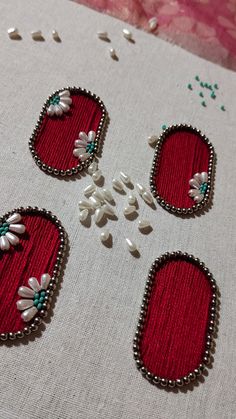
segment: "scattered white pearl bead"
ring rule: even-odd
[[[39,40],[43,38],[42,35],[42,31],[40,30],[36,30],[38,31],[31,31],[31,35],[34,40]]]
[[[136,187],[138,192],[142,197],[142,195],[146,190],[140,183],[136,183]]]
[[[7,32],[8,32],[9,37],[12,39],[16,39],[20,37],[18,29],[16,27],[13,27],[9,28]]]
[[[96,161],[94,161],[89,165],[88,169],[88,173],[91,175],[95,172],[97,171],[98,165]]]
[[[84,200],[80,200],[82,201],[79,201],[79,209],[82,210],[86,209],[91,210],[92,206],[90,202]]]
[[[100,235],[100,238],[101,242],[106,242],[108,239],[110,235],[110,232],[106,229],[102,231]]]
[[[150,222],[147,220],[139,220],[138,225],[138,227],[140,230],[145,229],[149,227],[150,227]]]
[[[158,139],[159,138],[155,135],[150,136],[148,137],[148,141],[149,145],[153,146],[154,145],[157,143]]]
[[[146,191],[141,195],[143,199],[147,204],[151,205],[153,202],[153,198],[151,193],[147,191]]]
[[[60,38],[58,33],[57,30],[53,29],[55,30],[52,30],[52,35],[53,39],[57,42],[60,41]]]
[[[101,207],[101,202],[94,197],[92,195],[90,198],[89,196],[89,200],[91,204],[91,206],[95,209],[96,209],[100,207]]]
[[[124,37],[128,40],[131,40],[132,39],[132,35],[131,31],[127,30],[129,29],[124,28],[122,32],[123,32]]]
[[[118,180],[114,178],[112,181],[112,184],[113,188],[121,192],[122,190],[123,192],[123,184]]]
[[[102,219],[104,215],[104,208],[102,207],[98,207],[100,208],[97,208],[94,215],[95,223],[97,223],[98,224]]]
[[[125,173],[121,171],[120,173],[120,177],[123,182],[123,183],[128,184],[131,182],[131,178]]]
[[[130,205],[134,205],[136,203],[136,199],[135,195],[131,192],[130,193],[128,196],[128,202]]]
[[[79,218],[81,222],[84,222],[87,218],[89,213],[88,209],[85,209],[81,211],[79,215]]]
[[[128,238],[124,239],[126,240],[126,243],[130,252],[132,253],[136,251],[137,251],[137,247],[135,243]]]
[[[114,48],[109,48],[109,51],[111,58],[115,59],[117,57],[116,52]]]
[[[114,199],[112,193],[107,189],[105,188],[102,190],[103,194],[103,195],[106,201],[110,202],[114,201]]]
[[[157,28],[158,22],[156,17],[151,17],[153,18],[149,19],[148,24],[149,24],[149,28],[152,32],[153,31]]]
[[[114,210],[110,205],[106,204],[103,206],[103,207],[105,214],[113,216],[115,215],[115,211]]]
[[[100,201],[102,204],[104,201],[104,197],[102,193],[97,189],[93,192],[92,196],[96,199]]]
[[[107,40],[108,38],[108,33],[105,31],[97,31],[97,35],[99,39],[103,40]]]
[[[136,207],[131,205],[127,205],[129,206],[125,207],[123,213],[125,216],[130,215],[136,211]]]
[[[102,177],[102,173],[101,170],[96,170],[92,175],[92,180],[93,178],[94,182],[98,182],[101,178]]]
[[[90,184],[92,185],[88,185],[84,190],[84,194],[85,196],[89,196],[92,195],[93,192],[95,192],[96,188],[94,184]]]

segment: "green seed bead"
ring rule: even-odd
[[[34,299],[39,299],[40,295],[39,297],[39,293],[35,293],[34,295]]]
[[[198,75],[196,75],[195,78],[195,80],[200,81],[200,79]]]
[[[34,306],[38,307],[37,306],[39,303],[39,301],[40,300],[36,299],[34,301]]]
[[[204,101],[202,101],[201,104],[203,107],[206,107],[206,102]]]
[[[38,303],[37,308],[39,310],[43,309],[42,308],[42,304],[40,303]]]
[[[7,223],[3,223],[3,225],[2,225],[4,228],[9,226],[9,224]]]
[[[168,127],[165,125],[166,124],[162,125],[162,129],[164,130]]]
[[[40,303],[43,303],[45,299],[44,297],[40,297],[39,300]]]
[[[222,112],[223,111],[225,111],[225,108],[223,104],[221,107]]]
[[[204,87],[204,83],[202,82],[200,82],[200,86],[203,87]]]
[[[204,97],[204,96],[203,92],[200,92],[199,95],[200,97]]]
[[[44,297],[45,297],[46,293],[43,289],[40,293],[41,296]]]
[[[188,87],[189,90],[192,90],[192,85],[189,83],[187,87]]]
[[[218,89],[219,88],[217,83],[215,83],[214,86],[215,89]]]

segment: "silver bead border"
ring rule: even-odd
[[[208,205],[211,198],[214,174],[215,164],[215,154],[214,147],[206,136],[202,134],[200,130],[190,125],[186,124],[177,124],[169,126],[165,129],[158,139],[155,149],[153,161],[150,174],[150,188],[152,193],[154,197],[161,206],[166,210],[171,213],[179,215],[189,215],[194,213],[202,209]],[[187,130],[192,132],[198,135],[201,140],[205,142],[208,146],[210,153],[209,161],[208,166],[208,177],[207,188],[206,193],[203,200],[198,204],[194,204],[192,207],[184,208],[175,207],[163,199],[159,194],[155,184],[155,178],[158,168],[159,164],[159,160],[163,143],[168,137],[170,134],[182,130]]]
[[[215,331],[218,300],[218,291],[216,283],[208,268],[197,258],[190,254],[179,251],[175,251],[170,253],[168,251],[154,261],[149,271],[147,279],[143,298],[136,331],[133,343],[133,353],[136,364],[137,367],[145,378],[153,384],[157,386],[173,388],[176,387],[181,387],[190,383],[191,382],[196,380],[203,372],[207,365],[211,364],[211,351],[214,340],[213,336]],[[170,380],[164,377],[154,376],[145,366],[141,358],[140,350],[140,346],[139,346],[148,311],[148,307],[155,275],[163,264],[170,260],[175,260],[177,259],[186,260],[198,266],[205,274],[211,286],[212,296],[210,305],[208,325],[206,336],[206,341],[204,353],[201,362],[196,369],[185,376],[174,380]]]
[[[102,139],[105,134],[105,129],[108,116],[105,106],[101,99],[90,91],[86,89],[74,86],[73,88],[69,86],[57,90],[52,93],[47,99],[44,104],[32,134],[29,140],[29,148],[33,158],[38,167],[45,172],[51,175],[63,177],[67,176],[71,176],[75,175],[83,170],[89,166],[99,151],[99,147]],[[98,127],[94,143],[95,143],[94,151],[90,154],[89,158],[85,161],[70,169],[66,170],[61,170],[57,168],[50,166],[43,162],[37,154],[34,144],[38,134],[40,132],[43,120],[48,108],[50,99],[56,94],[57,94],[64,90],[68,90],[74,94],[80,94],[88,96],[96,101],[99,105],[102,111],[102,115]]]
[[[0,341],[13,341],[17,339],[21,339],[25,336],[37,331],[39,326],[42,322],[43,318],[47,317],[53,295],[56,290],[62,268],[63,259],[66,252],[67,246],[67,235],[64,228],[61,223],[59,219],[49,211],[43,208],[33,207],[28,206],[27,208],[19,207],[12,210],[0,217],[0,222],[10,216],[14,213],[19,213],[23,215],[36,214],[40,215],[48,219],[54,223],[59,231],[60,241],[59,249],[57,253],[56,263],[55,263],[52,276],[47,290],[46,291],[46,301],[43,306],[43,310],[39,311],[38,315],[31,320],[23,329],[16,332],[0,333]]]

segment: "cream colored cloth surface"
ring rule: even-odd
[[[236,85],[236,74],[216,66],[145,33],[132,28],[135,44],[130,43],[121,36],[124,23],[64,0],[28,1],[11,0],[0,3],[1,100],[0,113],[0,132],[1,214],[17,206],[35,205],[49,209],[60,218],[69,236],[70,252],[62,284],[53,315],[40,336],[23,343],[0,346],[0,419],[156,419],[185,418],[232,419],[236,417],[235,401],[236,345],[235,210],[235,163],[236,141],[235,133]],[[158,204],[154,211],[139,199],[139,216],[150,220],[154,231],[148,236],[141,235],[137,227],[138,220],[128,222],[121,213],[128,199],[114,192],[118,221],[109,221],[107,225],[113,236],[113,248],[106,248],[99,242],[100,229],[93,223],[89,229],[80,224],[78,202],[83,196],[83,189],[92,181],[88,174],[79,179],[61,180],[48,176],[37,168],[28,150],[28,141],[44,100],[54,89],[69,85],[82,86],[102,97],[110,116],[110,121],[99,166],[105,177],[105,185],[111,189],[111,179],[124,169],[134,180],[148,186],[149,173],[154,151],[147,143],[147,136],[160,133],[162,124],[189,123],[201,129],[214,144],[217,155],[216,179],[213,207],[204,215],[190,219],[181,219],[164,211]],[[153,387],[138,372],[132,357],[132,342],[148,269],[155,258],[164,252],[178,249],[192,253],[204,261],[213,274],[221,291],[220,324],[213,365],[205,379],[191,390],[185,390],[177,393]],[[191,92],[185,87],[198,74],[206,81],[219,83],[217,102],[209,99],[207,108],[202,107],[196,92]],[[130,256],[125,244],[125,236],[133,239],[140,248],[140,259]],[[7,27],[18,26],[22,37],[21,41],[8,40]],[[30,30],[41,29],[46,42],[36,42],[31,39]],[[111,40],[110,44],[97,39],[96,30],[107,30]],[[59,44],[53,41],[50,33],[56,27],[63,41]],[[116,49],[119,61],[113,61],[107,52],[110,45]],[[226,113],[219,110],[221,103],[225,105]]]

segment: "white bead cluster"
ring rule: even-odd
[[[106,188],[98,188],[94,183],[88,185],[84,190],[84,194],[87,199],[79,200],[79,207],[80,211],[79,218],[82,224],[86,222],[89,216],[93,215],[95,223],[99,225],[104,217],[117,217],[112,205],[116,204],[114,198],[110,190]],[[133,187],[133,183],[130,177],[122,171],[120,173],[120,179],[113,178],[112,183],[113,190],[120,194],[126,195],[125,187]],[[123,210],[123,214],[127,219],[131,219],[135,213],[137,214],[137,209],[138,205],[136,196],[133,191],[129,191],[127,199],[127,204]],[[137,192],[148,205],[154,205],[153,199],[151,194],[144,186],[137,182],[136,187]],[[97,162],[94,161],[88,168],[88,172],[94,181],[102,177],[102,172],[98,169]],[[148,229],[152,229],[149,221],[145,219],[138,221],[138,229],[142,232]],[[133,254],[138,252],[138,249],[136,245],[130,238],[126,238],[125,240],[128,250]],[[100,237],[101,242],[105,244],[111,236],[110,231],[106,229],[101,232]]]

